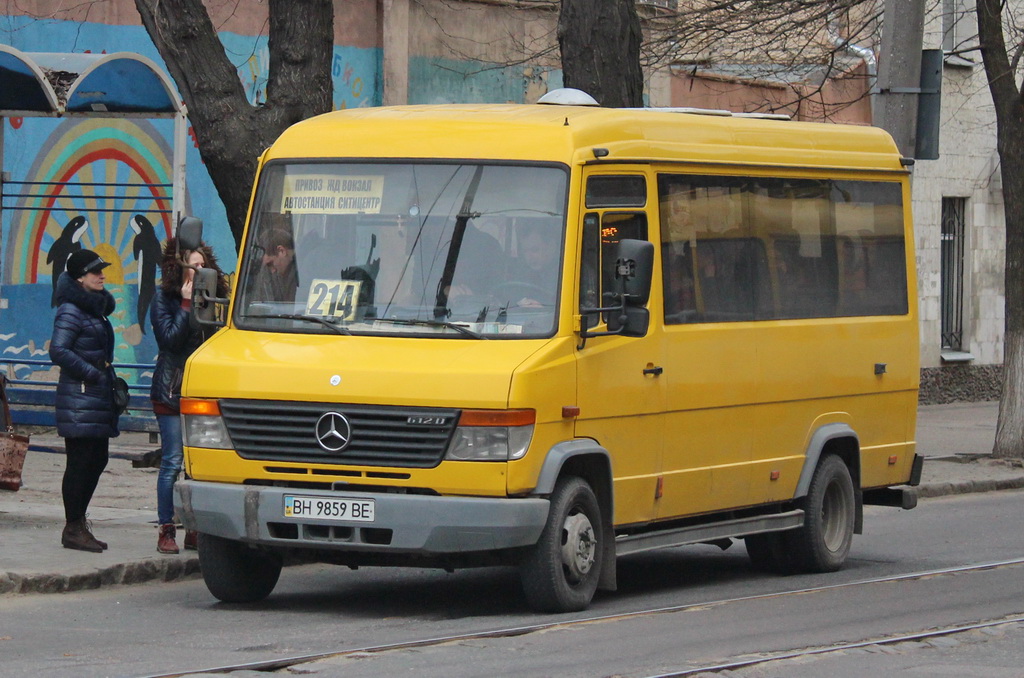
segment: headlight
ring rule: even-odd
[[[182,398],[181,403],[183,444],[190,447],[198,447],[214,449],[233,449],[232,444],[220,412],[217,401],[188,399]]]
[[[532,437],[536,413],[532,410],[513,410],[501,411],[479,410],[465,410],[460,417],[459,423],[445,456],[447,460],[470,461],[507,461],[522,458],[528,450]]]
[[[222,417],[183,415],[183,441],[186,446],[216,449],[233,449]]]

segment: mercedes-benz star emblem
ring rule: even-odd
[[[325,412],[318,420],[315,429],[316,439],[321,448],[329,452],[340,452],[348,446],[351,438],[351,425],[345,416],[337,412]]]

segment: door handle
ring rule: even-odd
[[[642,374],[647,375],[658,376],[663,373],[663,368],[660,366],[653,366],[644,369]]]

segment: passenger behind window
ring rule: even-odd
[[[667,323],[683,323],[696,321],[696,309],[697,309],[691,250],[688,243],[668,243],[664,248],[666,265],[666,271],[664,288],[665,302],[665,317]],[[683,250],[679,253],[673,253],[681,244]]]

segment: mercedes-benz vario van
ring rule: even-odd
[[[456,568],[493,564],[518,565],[526,600],[537,610],[567,611],[587,608],[597,588],[615,589],[617,555],[689,544],[743,542],[754,567],[780,572],[824,572],[842,567],[868,503],[913,508],[921,469],[914,442],[919,372],[915,278],[908,170],[889,135],[879,129],[694,111],[614,109],[539,104],[406,106],[339,111],[299,122],[262,155],[226,324],[186,364],[182,408],[188,480],[177,484],[177,502],[184,525],[199,531],[199,558],[208,589],[222,601],[255,601],[272,592],[284,562],[313,560],[351,566],[396,565]],[[197,318],[205,320],[214,306],[199,290]]]

